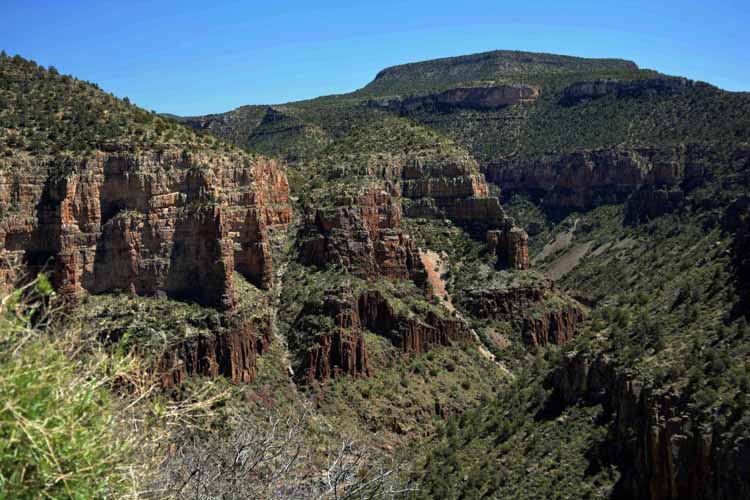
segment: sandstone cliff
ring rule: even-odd
[[[513,158],[494,162],[485,167],[487,180],[501,186],[508,196],[518,192],[540,201],[543,207],[549,211],[586,210],[605,204],[627,203],[628,220],[648,219],[681,208],[686,192],[693,189],[711,177],[711,173],[707,166],[719,159],[719,153],[703,146],[681,146],[654,148],[619,148],[583,151],[567,154],[548,154],[536,159]]]
[[[420,282],[424,281],[424,271],[414,243],[401,229],[401,206],[392,195],[393,188],[387,185],[374,184],[366,187],[354,195],[337,200],[334,206],[317,208],[307,221],[301,237],[300,262],[322,268],[331,265],[345,268],[357,276],[365,279],[381,276],[397,279],[406,279]]]
[[[425,352],[437,346],[468,345],[474,341],[473,335],[464,321],[430,310],[420,316],[410,313],[398,312],[387,296],[375,289],[366,289],[356,293],[343,282],[339,290],[326,293],[322,300],[311,300],[305,303],[293,324],[292,346],[296,350],[305,353],[300,361],[302,378],[308,383],[323,381],[341,374],[353,376],[368,376],[372,374],[365,334],[366,330],[385,337],[396,347],[406,354],[416,354]]]
[[[7,217],[0,223],[0,246],[5,256],[23,254],[25,262],[33,270],[51,270],[54,283],[62,294],[75,299],[87,292],[98,293],[120,289],[147,296],[162,291],[177,298],[186,298],[221,308],[231,308],[235,302],[231,274],[236,270],[262,289],[271,287],[273,279],[269,231],[286,227],[291,217],[286,178],[281,167],[271,160],[238,156],[220,156],[205,152],[188,155],[173,150],[141,153],[96,153],[86,159],[51,160],[42,166],[12,160],[13,164],[3,170],[1,202],[5,211],[15,206],[19,216]],[[26,175],[27,166],[36,173],[33,177]]]

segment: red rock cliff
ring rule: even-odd
[[[32,270],[48,269],[61,293],[74,299],[87,292],[103,292],[118,289],[146,295],[162,291],[174,297],[195,299],[204,304],[229,309],[235,304],[231,274],[236,270],[259,287],[268,288],[273,280],[269,232],[287,225],[291,216],[286,178],[282,168],[274,161],[237,154],[222,155],[208,151],[188,155],[173,151],[132,153],[95,153],[86,160],[51,161],[43,165],[12,165],[4,171],[0,185],[0,203],[4,209],[17,208],[17,216],[5,218],[0,224],[0,246],[4,257],[22,254]]]

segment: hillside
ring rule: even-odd
[[[7,337],[0,337],[0,378],[23,385],[21,362],[48,357],[60,366],[84,366],[83,379],[96,384],[87,407],[122,438],[94,451],[114,457],[102,466],[103,484],[81,475],[95,497],[151,490],[159,497],[186,498],[667,498],[740,499],[750,495],[748,223],[750,216],[750,96],[637,67],[629,61],[498,51],[386,68],[366,87],[348,94],[279,105],[242,107],[227,113],[175,119],[147,112],[92,85],[18,57],[0,56],[0,242]],[[50,459],[1,485],[11,497],[32,482],[38,494],[56,495],[83,462],[74,456],[62,465]],[[19,467],[16,456],[34,456],[36,440],[11,441],[16,429],[7,426],[9,448],[0,448],[0,479]],[[57,380],[45,378],[19,402],[37,430],[55,424],[35,410]],[[59,391],[49,407],[64,410],[84,396]],[[75,426],[49,429],[59,447]],[[33,344],[16,343],[17,331],[26,331]],[[0,422],[22,422],[4,409]]]
[[[529,233],[529,259],[562,289],[592,309],[571,340],[565,330],[576,323],[577,314],[565,308],[565,294],[533,305],[520,299],[542,284],[530,275],[507,276],[492,270],[491,240],[486,210],[466,221],[449,212],[445,222],[431,218],[440,202],[405,199],[403,224],[420,247],[442,254],[446,293],[486,347],[517,378],[490,403],[450,420],[427,446],[418,447],[420,498],[576,498],[583,494],[599,498],[741,498],[747,494],[747,456],[748,420],[745,378],[747,294],[743,261],[750,133],[749,94],[727,92],[706,84],[637,68],[633,63],[501,51],[386,68],[369,85],[351,94],[283,105],[283,114],[324,131],[325,142],[305,156],[295,144],[303,139],[286,130],[281,143],[295,153],[289,157],[293,187],[308,200],[328,186],[362,181],[362,175],[391,178],[401,172],[402,195],[405,183],[400,155],[432,156],[422,148],[452,151],[450,163],[470,165],[488,181],[486,192],[501,197],[504,218],[510,216]],[[252,131],[270,144],[273,131],[261,125]],[[263,151],[264,145],[250,137],[243,145]],[[543,351],[522,347],[547,344]]]

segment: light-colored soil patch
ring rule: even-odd
[[[625,238],[615,243],[612,247],[613,250],[628,249],[635,247],[637,244],[637,240],[633,238]]]
[[[490,339],[497,347],[501,349],[505,349],[509,348],[511,344],[510,340],[505,336],[497,332],[494,328],[491,328],[486,331],[487,335]]]
[[[592,241],[576,245],[567,252],[556,259],[547,267],[546,272],[547,275],[554,280],[558,280],[575,268],[590,250],[593,245]]]
[[[430,250],[420,250],[420,258],[425,268],[427,275],[427,279],[434,293],[444,307],[450,311],[455,313],[458,318],[464,319],[460,312],[455,309],[450,296],[447,292],[445,282],[442,276],[446,269],[447,256]],[[490,352],[482,342],[479,336],[474,329],[470,329],[479,352],[482,356],[496,364],[509,378],[513,378],[513,374],[501,363],[497,361],[495,355]]]
[[[611,241],[607,243],[603,244],[598,247],[592,252],[591,251],[590,257],[596,257],[605,253],[612,245]]]
[[[442,276],[445,271],[445,265],[446,257],[430,250],[420,250],[420,257],[427,273],[427,279],[434,293],[443,305],[451,312],[455,311],[455,308],[448,293],[447,294],[445,282]]]
[[[558,234],[554,240],[543,247],[543,249],[533,258],[533,262],[537,262],[542,260],[559,251],[566,249],[572,242],[575,231],[579,220],[577,218],[570,229],[566,232]]]

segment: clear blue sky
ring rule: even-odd
[[[400,1],[382,0],[375,2],[308,0],[214,1],[0,0],[0,48],[99,84],[104,89],[149,109],[185,115],[225,111],[244,104],[277,103],[348,91],[364,86],[383,67],[401,63],[496,49],[539,51],[593,57],[617,57],[630,59],[645,67],[710,82],[726,89],[750,91],[750,43],[747,32],[750,21],[750,1],[565,1]]]

